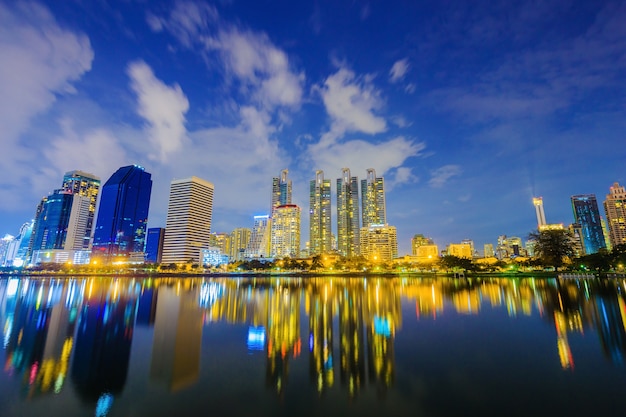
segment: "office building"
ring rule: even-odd
[[[289,204],[276,206],[272,215],[271,228],[271,256],[275,258],[281,258],[285,257],[296,258],[300,256],[300,229],[301,209],[297,205]]]
[[[361,244],[361,254],[371,261],[380,262],[389,261],[398,257],[397,232],[394,226],[376,224],[368,227],[363,227],[360,232]]]
[[[626,190],[616,182],[610,187],[610,191],[604,202],[604,208],[607,219],[610,243],[613,248],[617,245],[626,244]]]
[[[422,234],[415,234],[411,240],[412,255],[418,255],[418,248],[422,246],[429,245],[434,245],[434,241],[430,238],[426,237]]]
[[[162,255],[165,232],[165,228],[149,228],[147,233],[147,237],[145,251],[145,258],[146,262],[160,264],[162,261]]]
[[[384,183],[383,177],[377,177],[374,168],[367,169],[366,179],[361,181],[362,223],[362,227],[366,228],[372,225],[377,225],[386,224],[386,209]]]
[[[236,228],[230,233],[231,247],[230,245],[231,250],[229,254],[231,260],[238,261],[244,260],[246,247],[247,247],[251,237],[251,229],[247,228]]]
[[[592,193],[587,195],[575,195],[571,197],[572,206],[574,217],[574,222],[580,227],[579,231],[583,246],[584,254],[591,254],[596,253],[601,249],[606,247],[605,238],[603,233],[601,219],[596,198]]]
[[[97,199],[101,183],[100,178],[92,174],[77,170],[65,173],[61,190],[72,192],[70,193],[89,198],[89,202],[87,214],[87,223],[84,236],[82,238],[82,249],[91,249],[91,240],[95,219]]]
[[[323,171],[318,170],[315,175],[315,179],[310,182],[310,235],[309,244],[310,246],[309,255],[312,256],[331,251],[332,247],[331,214],[331,187],[330,180],[325,180]]]
[[[342,168],[342,177],[337,179],[337,249],[340,254],[347,257],[358,256],[360,253],[360,238],[358,186],[358,177],[351,177],[349,168]]]
[[[92,256],[105,262],[143,262],[146,231],[152,186],[151,174],[146,172],[144,168],[137,165],[131,165],[120,168],[109,178],[101,189],[101,194],[92,248]]]
[[[540,229],[547,224],[543,205],[543,201],[542,197],[536,197],[534,198],[533,199],[533,203],[535,207],[538,227],[538,229]]]
[[[447,255],[454,256],[461,258],[472,259],[472,247],[469,243],[465,242],[466,243],[452,243],[448,245],[447,251]]]
[[[280,177],[274,177],[272,184],[272,194],[271,209],[270,213],[273,213],[273,211],[277,206],[284,205],[292,204],[292,181],[288,179],[288,171],[289,170],[285,169],[281,171]]]
[[[270,256],[270,248],[271,220],[269,215],[261,215],[259,216],[254,216],[254,224],[249,241],[244,253],[244,258],[266,258]]]
[[[205,180],[193,176],[189,178],[176,180],[171,182],[166,222],[166,228],[164,240],[162,262],[166,264],[175,263],[194,263],[198,264],[202,263],[201,250],[209,248],[211,237],[211,228],[214,188],[213,184]]]

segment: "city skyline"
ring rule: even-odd
[[[0,53],[6,66],[0,73],[2,142],[6,157],[0,160],[0,233],[14,235],[33,217],[39,201],[57,187],[64,173],[77,169],[105,179],[120,166],[139,164],[152,173],[154,186],[147,227],[165,227],[169,182],[198,175],[216,185],[212,231],[225,232],[252,225],[254,216],[268,214],[268,182],[286,168],[293,183],[291,202],[305,210],[308,206],[307,183],[319,169],[334,183],[345,167],[362,180],[368,167],[385,179],[387,223],[398,228],[399,255],[410,253],[410,238],[418,233],[431,238],[440,246],[472,238],[477,249],[503,235],[525,237],[537,226],[532,197],[542,197],[547,223],[574,223],[570,197],[594,194],[601,203],[614,183],[626,184],[624,137],[626,118],[624,71],[626,67],[626,4],[604,1],[585,4],[554,0],[535,5],[524,2],[497,2],[477,8],[471,3],[378,4],[371,2],[303,5],[286,2],[206,2],[162,1],[146,4],[127,2],[112,5],[69,2],[0,2]],[[336,223],[335,191],[333,183],[331,216],[334,234]],[[309,231],[308,216],[302,215],[303,246]]]

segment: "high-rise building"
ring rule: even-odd
[[[131,165],[120,168],[109,178],[101,189],[101,194],[92,248],[92,255],[104,261],[143,261],[143,256],[146,236],[146,232],[152,185],[151,174],[145,171],[143,167],[136,165]]]
[[[164,243],[165,228],[149,228],[147,232],[147,236],[145,250],[145,258],[146,262],[160,264],[162,260],[163,243]]]
[[[604,208],[606,215],[608,225],[610,242],[613,248],[620,244],[626,244],[626,189],[615,182],[610,188],[610,192],[606,197],[604,204]]]
[[[367,169],[366,179],[361,181],[362,218],[362,227],[366,228],[372,225],[386,224],[386,209],[384,183],[384,179],[381,177],[377,177],[374,169]]]
[[[597,253],[601,249],[606,247],[605,239],[602,228],[601,219],[596,198],[592,193],[587,195],[575,195],[571,197],[572,206],[575,223],[581,226],[579,230],[583,245],[584,253],[589,254]]]
[[[249,241],[244,253],[244,258],[265,258],[270,256],[270,244],[271,218],[267,215],[260,215],[258,216],[254,216],[254,224]]]
[[[543,201],[542,197],[535,197],[534,199],[533,197],[533,202],[534,206],[535,206],[537,219],[538,229],[540,229],[547,224],[543,205]]]
[[[310,244],[309,256],[321,254],[330,251],[332,247],[331,214],[331,187],[330,180],[325,180],[323,171],[318,170],[315,175],[315,179],[310,182]]]
[[[292,204],[292,181],[287,179],[289,170],[285,169],[281,171],[280,177],[274,177],[272,184],[272,194],[271,209],[270,213],[273,213],[273,210],[278,206],[283,205]]]
[[[82,238],[82,249],[90,249],[91,245],[91,240],[95,218],[96,207],[97,199],[101,183],[100,178],[92,174],[77,170],[65,173],[63,180],[62,189],[81,196],[88,197],[89,201],[87,216],[87,222],[85,234]]]
[[[361,254],[370,260],[376,262],[385,261],[389,261],[398,257],[397,232],[395,226],[377,224],[367,227],[363,227],[360,232],[361,244]]]
[[[347,257],[358,256],[360,252],[359,204],[358,193],[358,177],[350,177],[350,170],[347,168],[342,168],[342,177],[337,179],[337,247],[340,254]]]
[[[251,229],[247,228],[235,228],[231,233],[231,251],[229,255],[231,260],[238,261],[242,261],[244,258],[246,247],[247,247],[251,237]]]
[[[276,206],[272,215],[271,230],[271,256],[277,258],[288,257],[295,258],[299,257],[300,251],[300,229],[301,209],[297,205],[289,204]]]
[[[164,240],[162,262],[166,264],[175,263],[202,263],[201,250],[209,248],[211,237],[211,226],[214,188],[213,184],[205,180],[193,176],[189,178],[176,180],[171,182],[166,223],[166,228]]]

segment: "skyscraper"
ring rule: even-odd
[[[201,249],[209,249],[211,237],[210,231],[211,227],[214,189],[214,184],[194,176],[189,178],[171,181],[162,259],[164,264],[189,262],[196,263],[201,263]]]
[[[547,224],[544,210],[542,197],[534,197],[533,199],[533,203],[535,207],[537,219],[538,229],[540,229]]]
[[[279,258],[284,257],[288,257],[295,258],[299,257],[300,251],[300,229],[301,209],[296,205],[288,204],[275,207],[271,224],[271,256]]]
[[[113,261],[117,256],[120,261],[134,260],[142,261],[146,235],[146,230],[152,186],[151,174],[146,172],[144,168],[137,165],[132,165],[119,168],[107,181],[102,188],[92,248],[92,256],[107,261]]]
[[[602,228],[601,219],[597,203],[596,196],[592,194],[586,195],[575,195],[571,197],[572,206],[574,217],[574,222],[580,226],[580,231],[585,255],[596,253],[601,249],[606,247],[605,239]]]
[[[91,174],[77,170],[65,173],[63,180],[62,189],[81,196],[88,197],[89,201],[87,216],[87,222],[85,234],[82,238],[82,249],[90,249],[92,232],[95,218],[96,204],[101,182],[99,178]]]
[[[146,262],[160,264],[162,260],[163,244],[164,242],[165,228],[149,228],[147,232],[147,236],[145,250],[145,258]]]
[[[318,170],[315,175],[315,179],[310,182],[310,244],[309,255],[317,255],[331,250],[332,239],[331,224],[331,189],[330,180],[325,180],[323,171]]]
[[[271,218],[267,215],[261,215],[257,216],[254,216],[254,224],[249,241],[244,254],[244,258],[262,258],[269,257],[270,253],[270,244]]]
[[[342,177],[337,179],[337,242],[338,250],[341,255],[349,257],[360,255],[359,199],[358,198],[358,177],[350,177],[350,170],[347,168],[342,168]]]
[[[273,211],[277,206],[291,204],[292,202],[292,181],[287,178],[289,170],[285,169],[281,171],[280,177],[274,177],[272,184],[272,194],[271,209],[270,213],[273,213]]]
[[[610,192],[606,197],[604,204],[604,209],[606,214],[608,225],[610,242],[613,249],[617,245],[622,244],[626,244],[626,190],[616,182],[610,188]]]
[[[374,169],[371,168],[367,170],[366,179],[361,181],[362,218],[362,227],[366,228],[372,225],[382,224],[386,224],[386,208],[384,184],[384,179],[381,177],[377,177]]]

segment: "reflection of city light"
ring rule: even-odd
[[[389,320],[386,318],[382,318],[378,316],[374,317],[374,331],[375,333],[386,337],[390,337],[391,335],[391,326]]]
[[[218,284],[213,282],[203,283],[200,290],[199,299],[199,305],[203,308],[208,308],[212,306],[223,294],[224,290],[223,285]]]
[[[6,295],[9,298],[14,296],[17,292],[19,281],[18,279],[10,279],[7,286]]]
[[[95,416],[98,417],[105,417],[109,412],[112,406],[114,397],[108,393],[103,393],[99,398],[96,405],[96,409]]]
[[[247,342],[248,350],[253,351],[263,351],[265,344],[265,328],[261,326],[262,327],[249,327]]]

